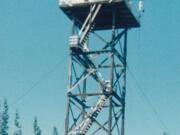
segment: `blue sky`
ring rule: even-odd
[[[15,110],[19,109],[24,134],[28,135],[32,135],[32,123],[35,115],[38,117],[38,121],[40,126],[43,131],[43,135],[47,135],[51,134],[53,126],[57,126],[62,135],[65,114],[67,79],[67,71],[68,39],[71,29],[71,23],[65,15],[59,9],[57,0],[8,0],[1,0],[0,3],[0,94],[1,103],[6,96],[10,107],[10,120],[11,134],[13,131],[13,122]],[[180,59],[179,47],[180,39],[180,1],[176,0],[156,1],[158,0],[145,0],[145,12],[142,18],[142,27],[139,29],[130,29],[128,37],[128,64],[142,90],[144,91],[167,127],[171,135],[177,135],[180,131],[179,125],[180,121],[180,105],[178,104],[180,101]],[[128,71],[128,82],[126,120],[126,135],[136,134],[143,135],[162,135],[164,129],[149,105],[142,95],[134,80]],[[32,90],[19,100],[19,97],[29,90]],[[32,86],[41,80],[35,87]],[[58,67],[56,63],[61,63]]]

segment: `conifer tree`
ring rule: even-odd
[[[33,125],[34,131],[34,135],[41,135],[41,130],[39,126],[38,125],[37,118],[35,116]]]
[[[0,105],[0,135],[2,135],[2,128],[1,130],[2,126],[2,115],[1,104]]]
[[[54,127],[53,130],[53,135],[58,135],[58,132],[56,127]]]
[[[8,107],[7,98],[6,100],[5,98],[4,103],[1,119],[0,131],[0,135],[8,135],[8,129],[9,129],[8,125],[9,119],[8,111]]]
[[[16,130],[13,134],[14,135],[22,135],[21,126],[20,122],[19,121],[20,118],[19,115],[18,111],[16,111],[15,116],[15,121],[14,122]]]

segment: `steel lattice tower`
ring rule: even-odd
[[[127,33],[130,28],[139,27],[140,25],[138,20],[132,11],[128,1],[126,0],[115,0],[115,2],[106,0],[102,0],[97,2],[79,1],[71,0],[72,3],[64,4],[65,1],[60,3],[60,7],[64,12],[73,22],[72,31],[69,41],[70,50],[69,63],[68,88],[67,95],[67,110],[65,121],[65,135],[83,135],[87,134],[92,135],[124,135],[125,115],[126,80],[127,54]],[[109,30],[105,32],[100,32],[103,30]],[[109,34],[109,39],[107,38],[107,34]]]

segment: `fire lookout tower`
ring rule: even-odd
[[[62,10],[70,19],[73,23],[72,30],[72,34],[69,39],[70,56],[69,61],[68,87],[67,94],[67,106],[65,122],[65,135],[124,135],[125,115],[125,106],[126,84],[126,71],[127,63],[126,65],[127,53],[127,33],[130,28],[136,28],[140,27],[139,17],[140,11],[137,6],[141,7],[142,1],[118,0],[60,0],[59,5]]]

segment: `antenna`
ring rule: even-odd
[[[142,12],[146,11],[144,9],[144,4],[143,0],[140,0],[138,6],[138,10]]]

